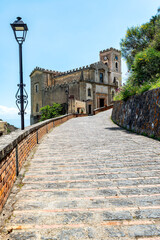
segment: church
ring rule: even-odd
[[[89,65],[64,72],[48,70],[41,68],[37,67],[32,71],[30,75],[31,83],[31,124],[38,122],[40,117],[40,109],[47,105],[52,105],[54,102],[62,104],[64,113],[84,113],[89,115],[93,114],[94,109],[100,108],[105,106],[109,106],[112,102],[116,89],[121,86],[121,53],[118,49],[110,48],[99,52],[99,56],[100,58],[98,62]]]

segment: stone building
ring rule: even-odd
[[[0,121],[0,137],[2,135],[6,135],[7,133],[7,122],[5,122],[1,120]]]
[[[40,108],[46,105],[52,105],[53,102],[59,103],[63,105],[66,112],[73,113],[82,113],[93,114],[93,110],[101,107],[110,105],[112,101],[115,91],[117,87],[121,86],[121,51],[111,48],[101,51],[100,52],[100,61],[87,66],[78,68],[65,72],[61,72],[48,70],[37,67],[34,69],[30,75],[31,81],[31,124],[36,123],[40,116]]]

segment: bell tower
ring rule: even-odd
[[[111,49],[105,49],[107,50],[100,51],[100,61],[107,65],[108,66],[109,78],[109,83],[112,84],[118,84],[116,85],[121,86],[121,55],[121,51],[118,50],[113,48],[109,48]]]

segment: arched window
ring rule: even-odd
[[[114,77],[113,82],[114,83],[116,83],[116,77]]]
[[[39,89],[39,84],[35,84],[35,92],[38,93]]]
[[[88,88],[88,96],[91,96],[91,90],[92,89]]]

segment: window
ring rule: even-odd
[[[114,77],[113,82],[114,83],[116,83],[116,77]]]
[[[40,105],[36,104],[36,112],[39,112],[39,106]]]
[[[91,89],[89,87],[88,92],[88,96],[92,97],[91,96]]]
[[[103,83],[103,73],[100,73],[100,83]]]
[[[39,84],[35,84],[35,92],[37,93],[39,90]]]
[[[115,56],[115,60],[118,60],[118,56]]]
[[[118,62],[115,63],[116,71],[118,71]]]

